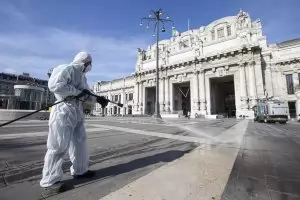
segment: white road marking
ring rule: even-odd
[[[143,120],[135,120],[137,121],[129,120],[127,119],[126,121],[125,119],[121,120],[117,119],[117,121],[109,120],[110,119],[102,120],[104,119],[100,120],[92,119],[94,120],[86,120],[87,123],[96,122],[114,122],[126,124],[139,124],[156,125],[171,127],[174,127],[174,124],[187,125],[196,124],[199,122],[193,121],[162,121],[166,123],[158,123],[154,121],[155,122],[146,122]]]
[[[0,134],[0,139],[12,139],[28,137],[46,136],[48,135],[48,131],[42,131],[40,132],[34,132],[20,133],[4,134]],[[87,134],[88,133],[93,132],[97,132],[109,130],[110,129],[100,128],[90,128],[86,129]]]
[[[122,127],[113,126],[103,125],[92,124],[92,126],[107,129],[116,130],[118,131],[131,133],[145,135],[149,136],[153,136],[163,138],[176,140],[188,142],[205,144],[210,143],[211,143],[211,140],[206,139],[208,138],[203,138],[188,136],[176,135],[165,133],[156,132],[150,131],[140,130]]]
[[[211,144],[212,142],[221,144],[230,143],[234,143],[240,140],[241,140],[240,135],[241,134],[236,134],[236,132],[232,132],[232,129],[237,129],[245,131],[245,128],[246,130],[248,124],[248,120],[246,120],[242,122],[244,123],[239,123],[233,127],[229,129],[214,137],[209,137],[209,135],[204,133],[199,135],[198,133],[198,135],[203,137],[184,136],[180,135],[175,135],[167,133],[163,133],[151,131],[139,130],[130,128],[114,126],[105,125],[91,124],[90,125],[94,127],[99,127],[108,129],[117,130],[122,132],[126,132],[130,133],[159,137],[169,139],[177,140],[181,141],[197,143],[206,144]],[[201,130],[194,130],[190,127],[180,126],[174,124],[168,126],[177,127],[185,131],[190,132],[192,131],[195,135],[195,133],[200,131],[201,133]]]
[[[105,122],[114,122],[124,124],[140,124],[153,125],[168,126],[173,126],[169,124],[158,123],[152,122],[135,121],[122,121],[116,120],[118,121],[106,120],[90,120],[86,122],[89,122],[87,123],[96,122],[100,122],[98,121]]]
[[[173,135],[173,134],[150,131],[141,130],[130,128],[114,126],[105,125],[101,125],[93,123],[99,120],[90,120],[87,124],[95,128],[87,128],[86,131],[89,132],[94,132],[106,130],[118,130],[116,131],[131,133],[157,137],[176,140],[181,141],[196,143],[205,144],[217,143],[222,144],[230,142],[235,142],[233,141],[240,138],[236,138],[236,135],[232,134],[229,130],[225,131],[221,134],[215,137],[210,137],[206,134],[202,135],[200,134],[201,137],[188,136],[178,135]],[[43,131],[39,132],[21,133],[4,134],[0,134],[0,139],[7,139],[27,137],[46,136],[48,133],[48,131]],[[173,127],[178,127],[184,131],[191,132],[192,127],[184,126],[184,124],[177,124],[161,124]],[[15,127],[28,127],[33,126],[31,127],[43,126],[43,124],[31,124],[33,125],[25,124],[14,126]],[[189,122],[186,124],[193,124],[198,122]],[[121,123],[126,123],[125,121]],[[161,125],[160,123],[156,125]],[[201,131],[200,129],[196,131]]]
[[[47,128],[48,124],[49,123],[45,124],[41,123],[42,124],[29,124],[15,125],[8,125],[4,127],[7,128],[16,128],[31,127],[45,127],[46,126]]]
[[[48,121],[46,120],[19,120],[21,121],[16,121],[10,124],[10,125],[17,124],[30,123],[34,122],[43,123],[48,123]],[[2,120],[1,119],[0,124],[8,122],[8,120],[4,121]]]

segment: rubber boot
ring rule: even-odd
[[[73,178],[78,179],[91,178],[95,176],[97,174],[93,171],[88,170],[88,171],[81,175],[73,175]]]
[[[63,183],[62,182],[58,182],[48,187],[46,187],[45,186],[44,191],[41,196],[43,197],[41,198],[45,198],[56,195],[57,194],[64,192],[67,190],[67,186]]]

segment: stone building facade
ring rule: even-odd
[[[267,38],[263,34],[260,20],[252,20],[247,12],[241,11],[235,16],[225,17],[217,20],[206,26],[174,35],[171,39],[159,41],[159,97],[160,111],[164,116],[190,112],[191,117],[202,115],[208,117],[223,115],[230,117],[242,117],[253,118],[252,107],[260,100],[269,97],[289,102],[291,116],[295,115],[295,103],[297,99],[295,95],[295,86],[299,85],[300,67],[300,38],[277,44],[267,45]],[[129,107],[132,114],[141,115],[154,113],[155,101],[156,45],[151,45],[146,50],[138,49],[138,58],[134,74],[125,78],[106,82],[95,83],[94,90],[97,94],[105,96],[112,100],[116,100],[125,104],[124,108],[118,108],[110,103],[105,112],[108,115],[119,114],[124,115],[129,114]],[[101,108],[96,104],[95,113],[101,113]],[[130,93],[133,100],[127,99]]]
[[[35,110],[55,102],[54,94],[49,91],[48,86],[48,81],[31,77],[28,73],[24,73],[21,75],[17,75],[5,73],[0,73],[0,109],[10,109],[31,110]]]

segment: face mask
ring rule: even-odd
[[[86,73],[90,71],[91,71],[92,67],[91,63],[90,65],[88,65],[85,69],[84,73]]]

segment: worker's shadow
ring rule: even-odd
[[[115,176],[142,168],[159,163],[160,162],[170,162],[180,157],[189,151],[185,151],[171,150],[173,151],[169,151],[142,158],[137,159],[129,162],[116,165],[101,169],[95,171],[97,175],[92,178],[84,179],[70,179],[65,181],[65,182],[71,190],[73,188],[77,185],[93,183],[96,180],[102,179],[110,177]]]

